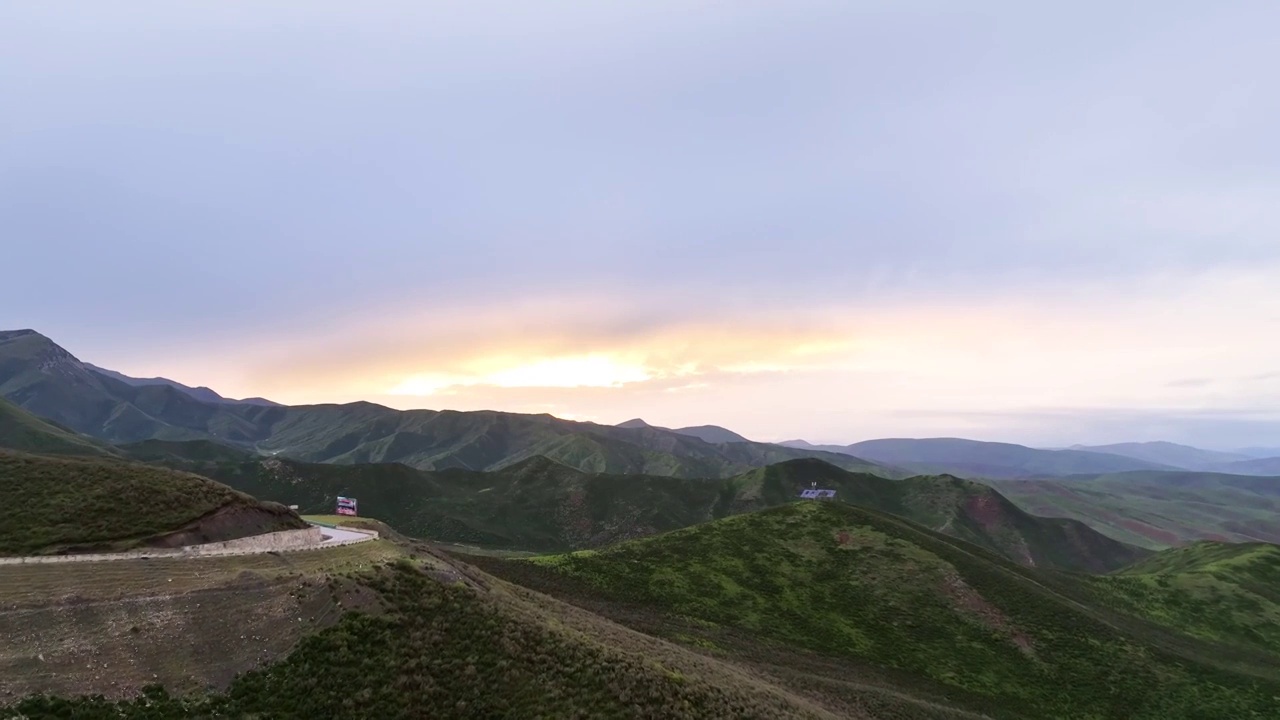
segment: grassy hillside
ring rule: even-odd
[[[369,569],[368,552],[387,558],[388,540],[297,556],[91,564],[80,572],[51,577],[56,565],[0,567],[0,630],[26,625],[0,653],[0,716],[96,718],[215,717],[771,718],[911,720],[1041,720],[1045,718],[1267,718],[1280,688],[1269,674],[1247,677],[1163,648],[1170,637],[1156,626],[1140,635],[1116,629],[1115,618],[1059,594],[1075,576],[1040,575],[977,548],[885,514],[838,503],[803,502],[739,516],[602,550],[521,562],[476,560],[529,587],[511,584],[422,545],[401,541],[394,564]],[[169,685],[135,696],[138,681],[153,671]],[[544,589],[572,601],[565,603],[527,588]],[[69,631],[92,650],[65,643]],[[63,696],[28,696],[34,686]],[[6,607],[21,595],[18,616]],[[109,660],[113,673],[96,671]]]
[[[0,395],[33,413],[84,434],[113,443],[204,440],[271,455],[277,454],[305,461],[342,464],[399,462],[421,469],[495,470],[540,455],[588,472],[665,475],[688,477],[727,477],[751,468],[795,458],[818,457],[847,469],[897,475],[898,471],[847,455],[749,442],[713,443],[674,431],[650,427],[619,427],[563,420],[547,415],[419,410],[400,411],[370,403],[289,407],[219,401],[205,402],[170,384],[134,385],[98,371],[37,332],[0,330]]]
[[[1054,718],[1156,718],[1273,717],[1280,686],[1275,677],[1247,677],[1165,649],[1159,631],[1128,632],[1100,619],[1105,616],[1052,588],[1070,579],[1042,577],[980,549],[873,510],[832,502],[799,502],[598,550],[527,560],[476,559],[491,571],[651,629],[665,629],[684,642],[733,657],[787,656],[800,649],[841,662],[865,663],[904,683],[948,687],[955,701],[997,717]]]
[[[0,448],[25,452],[61,455],[109,456],[117,454],[108,444],[80,435],[36,417],[0,397]]]
[[[894,481],[864,474],[848,473],[816,461],[793,461],[746,473],[730,481],[735,493],[729,507],[737,513],[789,502],[812,483],[837,490],[837,499],[898,515],[929,528],[974,543],[1026,566],[1080,571],[1101,572],[1128,565],[1147,553],[1097,533],[1080,522],[1032,516],[984,484],[948,476],[921,476]]]
[[[1029,566],[1102,572],[1128,565],[1144,553],[1099,534],[1077,521],[1031,517],[986,485],[947,477],[920,477],[897,481],[862,473],[851,473],[816,460],[794,460],[751,471],[724,480],[584,473],[542,457],[484,474],[458,469],[430,472],[393,464],[341,465],[308,464],[275,458],[228,464],[193,463],[186,466],[261,498],[298,506],[303,513],[331,513],[338,495],[357,497],[362,512],[377,517],[406,534],[447,542],[511,549],[545,551],[592,548],[789,502],[813,483],[838,490],[838,499],[891,512],[978,544]]]
[[[177,441],[157,440],[146,440],[116,446],[116,451],[129,459],[147,463],[189,465],[194,466],[244,462],[254,459],[256,455],[245,450],[206,440]]]
[[[1094,593],[1101,602],[1201,638],[1233,645],[1249,646],[1261,651],[1280,655],[1280,546],[1262,543],[1229,544],[1205,541],[1167,550],[1151,556],[1113,575],[1091,579],[1090,583]]]
[[[371,570],[317,578],[312,575],[291,587],[301,613],[330,615],[330,619],[283,658],[219,684],[214,694],[173,695],[154,687],[136,699],[32,697],[6,698],[11,711],[28,717],[127,718],[185,717],[438,718],[734,718],[835,720],[839,718],[901,720],[978,720],[972,714],[877,687],[860,686],[846,678],[826,688],[792,688],[747,669],[617,625],[595,615],[428,555]],[[217,600],[223,613],[237,614],[228,604],[242,595],[224,592],[203,601]],[[218,662],[209,653],[192,655],[201,673]],[[258,600],[261,593],[245,592],[246,602]],[[204,636],[184,638],[199,643]]]
[[[1155,549],[1198,540],[1280,542],[1280,479],[1195,472],[1137,472],[1049,481],[993,481],[989,483],[1028,512],[1038,515],[1078,519],[1103,533],[1129,543]]]
[[[219,483],[201,477],[150,466],[110,460],[55,458],[0,451],[0,490],[6,499],[6,511],[0,518],[0,556],[73,551],[113,550],[140,545],[220,541],[264,532],[305,527],[301,519],[283,507],[265,504]]]

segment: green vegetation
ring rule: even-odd
[[[179,544],[230,539],[258,533],[306,526],[286,508],[264,504],[219,483],[198,476],[150,466],[113,460],[55,458],[0,451],[0,486],[9,509],[0,517],[0,556],[73,551],[111,550],[146,544]]]
[[[1280,546],[1260,543],[1234,544],[1199,542],[1159,553],[1113,575],[1090,579],[1090,586],[1098,601],[1198,637],[1235,646],[1248,646],[1264,652],[1280,655]]]
[[[960,720],[965,714],[884,693],[867,692],[829,708],[813,699],[784,690],[726,664],[623,629],[581,611],[514,589],[484,589],[467,582],[441,583],[406,561],[377,572],[328,583],[330,594],[360,595],[367,589],[360,611],[346,613],[337,624],[303,640],[286,659],[237,677],[224,692],[206,696],[175,697],[154,686],[136,700],[114,701],[98,698],[63,699],[40,695],[19,702],[9,710],[29,717],[122,718],[194,717],[493,718],[828,718],[881,718],[887,720]]]
[[[585,473],[544,458],[533,458],[487,474],[458,469],[430,472],[395,464],[327,465],[272,459],[227,464],[198,462],[178,465],[207,475],[254,496],[300,507],[303,513],[331,513],[338,495],[357,497],[361,510],[408,535],[461,544],[512,550],[557,551],[597,547],[789,502],[813,483],[836,489],[840,500],[890,512],[975,543],[1030,566],[1103,572],[1130,564],[1145,553],[1105,537],[1074,521],[1031,517],[986,485],[949,477],[920,477],[896,481],[869,474],[849,472],[817,460],[793,460],[753,470],[725,480]]]
[[[1108,536],[1156,550],[1196,540],[1280,542],[1280,479],[1201,472],[1133,472],[1049,481],[993,481],[988,483],[1026,510],[1037,515],[1078,519]]]
[[[0,397],[0,448],[32,453],[89,456],[109,456],[117,454],[110,446],[75,433],[34,416],[19,407]]]
[[[601,549],[529,560],[475,559],[492,572],[641,626],[700,636],[715,647],[741,647],[745,636],[785,654],[799,648],[833,658],[870,663],[886,672],[951,688],[970,706],[998,717],[1059,718],[1275,718],[1280,675],[1248,676],[1232,672],[1191,654],[1174,654],[1168,633],[1138,622],[1117,622],[1111,609],[1079,604],[1084,592],[1072,576],[1036,574],[971,545],[878,512],[839,503],[800,502]],[[758,647],[748,651],[756,657],[768,652]]]
[[[117,450],[127,458],[142,462],[162,464],[180,464],[184,463],[201,464],[234,463],[253,458],[254,454],[216,442],[204,440],[178,441],[153,439],[118,446]]]

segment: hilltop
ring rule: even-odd
[[[747,438],[724,427],[713,425],[704,425],[684,427],[672,429],[652,425],[639,417],[615,425],[615,427],[626,429],[636,429],[645,428],[665,430],[679,434],[698,438],[710,443],[750,442]]]
[[[0,526],[0,555],[111,551],[140,546],[166,547],[227,540],[269,532],[307,527],[299,517],[281,505],[263,503],[212,480],[166,469],[108,459],[56,458],[0,451],[0,484],[8,509]]]
[[[632,473],[686,477],[727,477],[751,468],[800,457],[818,457],[845,468],[896,476],[899,471],[844,454],[808,451],[749,441],[712,442],[680,432],[650,427],[620,427],[563,420],[549,416],[484,411],[468,412],[421,410],[401,411],[366,402],[337,405],[281,406],[204,400],[171,382],[127,382],[83,362],[40,333],[27,330],[0,332],[0,395],[34,414],[100,440],[120,444],[152,440],[175,441],[208,440],[260,454],[286,456],[310,462],[349,464],[396,461],[421,469],[496,470],[540,454],[587,472]],[[714,439],[707,428],[685,430]]]
[[[84,363],[85,367],[99,374],[125,383],[132,386],[140,386],[163,385],[172,387],[200,401],[216,403],[245,404],[267,406],[275,406],[280,404],[263,398],[256,397],[241,399],[226,398],[210,388],[204,386],[192,387],[163,377],[143,378],[132,377],[119,372],[96,366],[89,363]]]
[[[975,546],[870,508],[827,502],[798,502],[592,551],[524,560],[475,559],[491,572],[612,617],[639,630],[658,633],[720,656],[748,662],[765,674],[786,673],[788,668],[826,667],[828,675],[857,673],[998,717],[1051,718],[1113,717],[1140,718],[1263,717],[1272,712],[1279,685],[1274,666],[1266,677],[1238,674],[1207,661],[1210,649],[1190,644],[1202,654],[1176,654],[1167,631],[1139,623],[1113,623],[1110,608],[1082,605],[1076,581],[1067,576],[1039,575]]]
[[[194,462],[186,466],[255,496],[298,506],[303,513],[331,511],[338,495],[358,497],[361,509],[407,534],[447,542],[543,552],[596,547],[786,503],[814,483],[837,490],[838,500],[899,514],[927,526],[976,543],[1029,566],[1101,572],[1127,565],[1145,552],[1113,540],[1076,521],[1031,516],[986,485],[950,477],[919,477],[896,481],[864,473],[852,473],[817,460],[792,460],[723,479],[586,473],[539,456],[497,471],[482,473],[464,470],[422,471],[396,464],[334,465],[302,463],[285,459],[247,459],[238,463]]]

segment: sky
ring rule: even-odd
[[[1046,445],[1166,439],[1217,448],[1280,444],[1280,74],[1280,6],[1273,2],[1013,2],[871,1],[339,2],[309,2],[53,4],[0,4],[0,329],[35,328],[87,361],[136,376],[164,376],[233,396],[263,396],[291,404],[368,400],[399,408],[497,409],[611,423],[637,417],[668,427],[716,423],[755,439],[847,443],[879,436],[958,436]]]

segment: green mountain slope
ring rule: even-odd
[[[145,465],[109,460],[57,458],[0,451],[0,484],[8,509],[0,522],[0,555],[23,555],[43,553],[110,551],[137,546],[171,546],[227,540],[261,533],[307,527],[301,519],[283,506],[262,503],[219,483],[193,475]]]
[[[799,648],[839,663],[862,663],[904,683],[919,682],[951,688],[953,700],[996,717],[1051,718],[1188,718],[1273,716],[1280,689],[1276,676],[1243,676],[1197,658],[1170,653],[1159,631],[1140,624],[1141,633],[1116,628],[1103,609],[1093,609],[1055,588],[1076,582],[1066,577],[1040,576],[976,547],[874,510],[833,502],[798,502],[598,550],[527,560],[476,559],[489,571],[616,617],[638,628],[665,629],[675,638],[731,658],[788,656]]]
[[[1209,640],[1235,645],[1250,646],[1261,651],[1280,655],[1280,546],[1262,543],[1231,544],[1203,541],[1157,553],[1113,575],[1090,579],[1093,590],[1100,601],[1183,632]]]
[[[208,592],[185,592],[167,600],[161,617],[111,615],[114,623],[103,623],[100,608],[80,629],[77,640],[100,639],[117,644],[119,665],[156,665],[155,646],[168,647],[174,659],[207,683],[184,683],[170,689],[198,693],[175,697],[153,686],[138,696],[109,701],[100,694],[71,698],[8,693],[13,677],[0,673],[0,716],[154,719],[158,717],[430,717],[434,719],[569,717],[662,717],[717,720],[727,717],[803,720],[980,720],[977,715],[849,678],[824,678],[820,687],[796,687],[743,666],[622,627],[591,613],[502,581],[420,546],[401,546],[395,563],[353,572],[347,564],[360,549],[390,544],[384,540],[331,551],[303,553],[287,565],[269,566],[264,555],[238,574],[232,558],[202,562],[197,574],[177,568],[129,583],[136,593],[150,594],[174,587],[174,574],[181,583],[215,583]],[[63,634],[55,634],[39,654],[29,647],[28,686],[70,688],[118,697],[117,673],[87,673],[73,686],[41,669],[70,656]],[[224,673],[225,651],[257,650],[253,668],[235,676]],[[277,642],[304,621],[317,631],[298,642]],[[64,606],[51,599],[48,613],[62,619],[86,605]],[[171,623],[179,639],[157,637],[156,623]],[[133,597],[115,606],[154,605],[155,597]],[[80,592],[97,593],[97,585],[66,578]],[[164,667],[164,677],[180,684],[184,675]],[[109,628],[118,621],[139,623],[126,631]],[[0,648],[0,662],[15,651],[11,642]],[[27,647],[33,633],[23,632],[13,641]],[[119,648],[118,634],[142,640]],[[259,606],[263,593],[284,607]],[[111,569],[89,568],[109,578]],[[266,625],[243,625],[251,617]],[[259,631],[270,637],[243,638]],[[26,608],[26,620],[39,614]],[[824,669],[814,665],[812,679]]]
[[[464,468],[474,470],[498,469],[540,454],[589,472],[661,474],[689,477],[726,477],[751,468],[795,458],[816,457],[848,469],[894,475],[899,472],[852,456],[749,442],[710,443],[696,437],[654,427],[619,427],[562,420],[548,415],[420,410],[400,411],[370,403],[287,407],[202,401],[169,384],[133,385],[97,371],[42,335],[26,330],[0,332],[0,395],[35,414],[85,434],[114,443],[133,443],[146,440],[208,440],[266,454],[277,454],[311,462],[339,463],[398,462],[422,469]]]
[[[1132,544],[1157,549],[1197,540],[1280,542],[1280,478],[1256,477],[1196,472],[1136,472],[1048,481],[990,481],[991,485],[1022,508],[1039,516],[1075,518],[1110,536]]]
[[[0,448],[33,453],[44,453],[57,455],[110,456],[118,454],[109,445],[75,433],[32,415],[0,397]]]
[[[1145,553],[1106,537],[1078,522],[1030,516],[986,485],[947,477],[920,477],[897,481],[863,473],[851,473],[816,460],[794,460],[754,470],[727,479],[585,473],[540,456],[487,474],[465,470],[421,471],[398,464],[331,465],[303,463],[277,458],[229,463],[193,462],[176,466],[206,474],[257,497],[298,505],[303,513],[331,512],[338,495],[358,498],[362,512],[382,520],[406,534],[450,542],[521,550],[552,551],[596,547],[789,502],[814,483],[837,490],[838,499],[887,511],[978,544],[1029,566],[1101,572],[1127,565]]]

